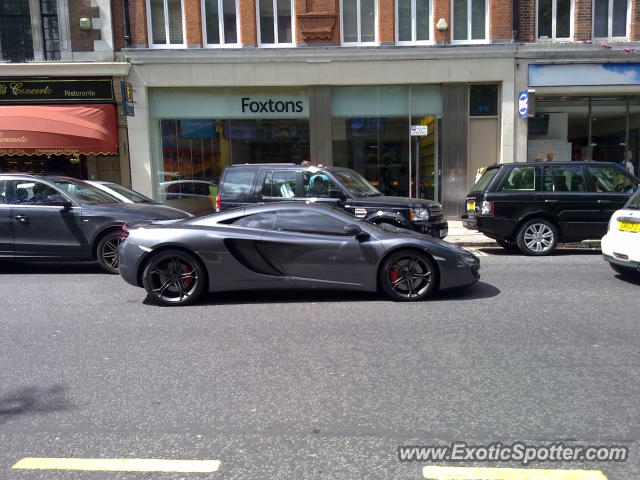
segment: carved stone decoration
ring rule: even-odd
[[[297,16],[300,34],[305,43],[326,43],[331,42],[335,39],[334,31],[337,21],[337,6],[335,0],[306,0],[305,5],[305,13],[299,13]]]

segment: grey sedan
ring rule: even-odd
[[[395,301],[415,301],[427,298],[438,290],[474,284],[479,278],[479,259],[471,252],[452,244],[415,232],[388,226],[381,228],[356,218],[338,209],[313,203],[283,202],[236,209],[203,217],[153,222],[139,222],[125,225],[127,237],[119,250],[119,271],[124,280],[133,285],[145,288],[151,298],[160,304],[183,305],[193,302],[206,292],[266,289],[325,289],[361,291],[381,290]]]

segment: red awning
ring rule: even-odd
[[[108,104],[97,104],[95,105],[17,106],[0,106],[0,155],[21,155],[118,154],[116,106]]]

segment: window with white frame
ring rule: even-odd
[[[258,19],[258,43],[263,46],[293,46],[293,0],[256,0],[256,8]]]
[[[598,38],[618,38],[627,37],[627,26],[628,20],[629,0],[593,0],[593,37]]]
[[[556,39],[571,38],[572,34],[572,0],[538,0],[537,7],[537,37],[540,39]]]
[[[150,44],[153,46],[159,46],[167,48],[185,46],[183,18],[183,0],[147,0],[147,6]]]
[[[397,0],[396,5],[396,42],[401,43],[426,43],[431,39],[431,35],[433,20],[430,0]]]
[[[468,42],[481,42],[486,41],[488,34],[488,9],[487,0],[452,0],[452,15],[453,19],[452,26],[453,41]]]
[[[237,0],[202,0],[203,19],[205,44],[209,46],[236,45],[239,43],[238,36],[238,23],[237,4]]]
[[[341,16],[342,38],[343,44],[352,45],[375,44],[377,39],[376,33],[377,5],[377,0],[346,0],[341,2]]]

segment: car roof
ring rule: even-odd
[[[554,160],[549,162],[543,161],[513,162],[508,163],[494,164],[490,165],[486,167],[487,169],[499,167],[515,166],[530,165],[588,165],[592,166],[594,165],[603,166],[619,165],[613,162],[593,161],[558,161]]]

